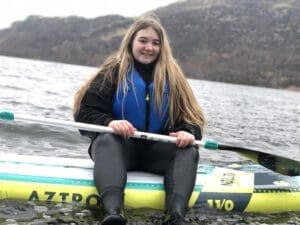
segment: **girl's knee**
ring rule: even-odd
[[[93,145],[104,145],[102,144],[108,142],[112,142],[116,141],[117,138],[116,135],[109,133],[105,133],[103,134],[99,134],[93,141]]]
[[[194,159],[193,160],[198,162],[199,160],[199,152],[198,147],[193,146],[189,148],[190,151],[192,156],[190,156]]]
[[[198,164],[199,156],[199,152],[197,147],[193,146],[189,147],[185,149],[180,149],[180,151],[178,152],[180,152],[182,156],[180,157],[185,157],[187,159],[191,162],[197,162]]]
[[[94,139],[92,144],[91,147],[92,158],[95,159],[95,156],[99,154],[107,154],[104,152],[110,151],[111,153],[115,151],[120,151],[121,149],[121,138],[116,135],[108,133],[104,133],[106,134],[100,134]]]

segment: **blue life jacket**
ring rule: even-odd
[[[113,114],[116,119],[122,119],[127,120],[132,123],[134,127],[141,131],[144,131],[158,133],[164,128],[167,122],[168,118],[168,106],[169,88],[167,84],[164,91],[162,103],[161,114],[159,111],[154,102],[154,85],[153,81],[147,86],[146,82],[143,79],[137,70],[133,69],[133,70],[128,72],[127,77],[128,92],[124,94],[123,91],[123,85],[121,84],[120,89],[116,93],[113,100]]]

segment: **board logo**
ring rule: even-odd
[[[48,202],[53,202],[51,201],[60,202],[67,202],[78,203],[82,203],[88,206],[95,205],[99,205],[100,203],[100,199],[99,195],[95,194],[91,194],[87,196],[83,196],[82,194],[77,193],[59,192],[51,191],[39,192],[35,190],[33,190],[30,195],[28,199],[30,201],[37,201],[42,200]]]
[[[209,207],[211,208],[215,208],[229,212],[233,211],[233,210],[235,207],[234,201],[229,199],[208,199],[207,202]]]
[[[225,186],[234,184],[236,182],[235,175],[236,174],[232,173],[228,172],[229,173],[224,173],[220,180],[220,184],[222,185],[226,185]]]

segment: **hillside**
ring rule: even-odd
[[[280,88],[300,88],[300,0],[187,0],[178,2],[153,11],[159,16],[169,35],[175,56],[188,76],[192,78],[243,84]],[[127,27],[132,23],[133,19],[114,15],[88,19],[78,17],[58,18],[46,18],[38,16],[32,16],[23,21],[14,23],[11,29],[0,30],[0,55],[4,55],[86,65],[98,65],[108,55],[117,49]]]

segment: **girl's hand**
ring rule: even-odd
[[[115,133],[127,138],[133,136],[136,130],[136,129],[129,121],[125,120],[112,120],[108,125],[108,127],[111,127]]]
[[[186,131],[176,131],[178,132],[173,132],[169,133],[170,136],[175,137],[177,138],[176,145],[176,146],[180,148],[184,148],[188,146],[188,145],[192,145],[194,143],[195,139],[194,135]]]

